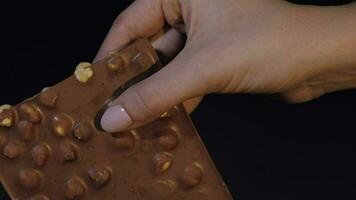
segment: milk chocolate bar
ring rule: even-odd
[[[213,163],[183,106],[179,105],[164,113],[159,119],[143,127],[129,131],[109,134],[101,130],[97,122],[100,115],[110,101],[121,93],[128,87],[142,78],[142,74],[151,72],[160,65],[157,55],[147,40],[138,40],[123,50],[113,53],[106,58],[94,64],[86,63],[80,63],[77,67],[73,76],[54,86],[46,89],[37,95],[15,106],[4,105],[0,107],[0,176],[1,182],[12,199],[19,200],[58,200],[62,199],[75,200],[83,199],[94,200],[100,199],[105,200],[229,200],[233,199]]]

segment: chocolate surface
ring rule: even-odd
[[[18,200],[37,199],[102,199],[109,200],[113,199],[138,200],[144,199],[151,200],[192,200],[196,199],[209,200],[228,200],[232,198],[199,137],[189,117],[181,105],[175,107],[165,113],[157,120],[141,128],[121,133],[109,134],[97,129],[94,122],[97,114],[108,102],[113,94],[118,95],[117,86],[126,85],[130,80],[159,62],[154,50],[146,40],[141,40],[134,43],[123,50],[112,54],[108,57],[94,64],[82,63],[77,67],[75,75],[29,99],[14,107],[4,107],[0,113],[0,178],[3,185],[11,197]]]

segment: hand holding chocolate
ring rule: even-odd
[[[119,86],[123,86],[143,72],[148,70],[155,65],[159,65],[159,61],[153,49],[146,40],[139,40],[121,51],[113,53],[106,58],[94,64],[86,63],[81,63],[77,66],[74,75],[60,83],[43,91],[39,94],[15,106],[4,105],[0,107],[0,180],[12,199],[21,200],[92,199],[115,200],[119,199],[130,200],[146,199],[151,200],[192,200],[196,199],[213,200],[231,200],[232,198],[197,133],[189,117],[182,106],[178,105],[162,115],[159,119],[143,127],[125,132],[109,134],[102,131],[96,124],[97,113],[106,105]]]

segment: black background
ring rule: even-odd
[[[332,94],[308,103],[296,105],[285,104],[259,95],[209,95],[192,115],[193,119],[215,162],[235,198],[245,200],[272,199],[276,200],[311,199],[356,199],[355,181],[356,175],[355,155],[356,151],[355,131],[356,91],[351,90]],[[0,99],[0,104],[6,103],[15,104],[39,91],[44,87],[54,84],[72,74],[74,66],[81,61],[92,61],[114,18],[132,2],[127,0],[105,1],[91,1],[78,0],[70,2],[60,1],[35,2],[14,2],[1,6],[1,32]],[[299,1],[297,2],[331,4],[348,2],[346,1],[328,1]],[[5,192],[0,191],[0,200],[7,200]]]

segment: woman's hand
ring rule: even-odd
[[[356,10],[355,5],[332,7],[303,6],[277,0],[137,0],[116,19],[96,58],[100,59],[112,50],[121,48],[129,42],[138,38],[151,37],[153,45],[162,52],[166,60],[171,60],[162,70],[130,88],[114,101],[113,106],[108,109],[102,119],[102,127],[109,132],[114,132],[137,127],[155,119],[163,112],[182,102],[191,111],[200,101],[202,96],[209,93],[254,93],[277,94],[289,102],[304,102],[318,97],[329,92],[356,87]]]

